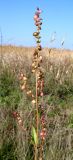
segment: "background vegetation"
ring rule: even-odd
[[[33,108],[30,100],[25,93],[21,91],[20,87],[20,83],[19,76],[22,71],[25,75],[27,73],[28,80],[29,84],[33,90],[34,92],[35,88],[35,80],[33,76],[33,74],[31,74],[31,65],[34,48],[27,48],[19,47],[21,48],[10,46],[6,46],[2,48],[2,54],[0,54],[0,160],[33,160],[33,148],[31,136],[31,132],[30,130],[32,123],[34,124],[33,112]],[[70,51],[51,49],[51,53],[48,48],[42,50],[43,60],[44,71],[45,79],[44,77],[45,82],[44,89],[44,103],[46,119],[47,133],[47,135],[45,145],[44,156],[44,160],[72,160],[73,158],[73,52]],[[22,121],[22,127],[20,124],[15,114],[18,113]],[[40,98],[39,101],[40,103]]]

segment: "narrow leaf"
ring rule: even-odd
[[[36,131],[34,127],[32,127],[32,137],[34,141],[35,145],[37,145],[38,141],[37,135]]]

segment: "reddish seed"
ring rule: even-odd
[[[34,20],[37,21],[38,17],[39,16],[35,14],[34,16]]]
[[[39,17],[36,21],[37,22],[35,23],[40,22],[40,18]]]
[[[32,104],[35,104],[36,102],[34,98],[32,101]]]
[[[35,73],[35,69],[32,69],[32,73]]]
[[[47,133],[46,132],[46,128],[43,128],[43,132]]]
[[[25,85],[23,84],[21,87],[22,92],[25,88]]]
[[[18,124],[22,126],[23,124],[21,119],[19,119],[18,122]]]
[[[43,132],[43,129],[40,134],[41,139],[45,140],[46,132]]]
[[[19,79],[20,80],[22,80],[24,78],[20,76]]]
[[[41,92],[40,94],[41,98],[43,96],[43,92]]]
[[[39,23],[35,23],[36,26],[39,26]]]
[[[42,115],[41,119],[45,119],[45,115]]]
[[[18,116],[17,119],[18,121],[21,120],[20,116]]]
[[[44,80],[42,80],[43,85],[44,84]]]
[[[22,72],[20,75],[22,78],[24,76]]]
[[[24,76],[23,79],[25,81],[27,81],[27,77]]]
[[[43,132],[42,133],[41,131],[40,136],[43,136]]]
[[[40,81],[38,81],[37,86],[38,87],[40,87],[40,83],[41,85]]]
[[[16,118],[17,116],[17,112],[15,111],[13,112],[12,113],[13,117]]]
[[[22,72],[19,77],[19,80],[22,80],[24,75],[23,74]]]

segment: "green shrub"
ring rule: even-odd
[[[2,140],[2,143],[0,143],[0,159],[3,160],[17,160],[17,157],[18,155],[16,150],[17,146],[16,136],[17,134],[17,125],[15,120],[12,116],[12,112],[18,108],[21,97],[21,92],[19,88],[19,83],[16,76],[12,70],[7,67],[5,68],[3,68],[2,72],[0,74],[0,118],[1,116],[0,121],[0,136]]]
[[[11,107],[12,105],[13,108],[17,108],[21,97],[21,93],[19,87],[19,83],[13,71],[12,72],[9,68],[5,68],[2,72],[1,74],[0,72],[0,106],[3,105],[9,107],[7,106]]]

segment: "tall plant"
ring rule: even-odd
[[[41,43],[41,39],[40,41],[41,37],[40,34],[42,22],[42,18],[40,18],[40,15],[42,11],[38,8],[37,9],[34,16],[34,20],[36,27],[37,31],[33,33],[34,38],[35,36],[37,46],[36,47],[36,48],[33,55],[32,71],[33,72],[35,73],[36,81],[36,131],[37,143],[35,145],[35,160],[39,159],[36,157],[38,157],[38,153],[40,153],[40,159],[42,159],[43,143],[45,139],[46,133],[45,122],[44,107],[43,99],[44,93],[43,94],[44,81],[44,77],[43,70],[41,66],[42,60],[43,59],[41,55],[40,54],[42,50]],[[42,102],[39,106],[39,96],[43,97],[42,98]],[[38,151],[38,150],[38,145],[40,149],[40,151]],[[40,140],[41,137],[41,142]],[[39,143],[40,141],[40,145]]]
[[[46,133],[45,121],[44,106],[43,96],[44,96],[43,90],[44,84],[44,74],[43,69],[41,64],[43,59],[41,53],[42,49],[41,42],[41,38],[40,34],[42,23],[42,17],[41,19],[40,15],[42,11],[38,8],[37,8],[34,16],[34,20],[36,28],[36,32],[33,33],[34,38],[35,36],[37,46],[36,47],[33,54],[32,67],[32,73],[34,74],[35,78],[35,96],[29,88],[29,86],[27,82],[28,81],[27,76],[22,73],[21,72],[20,79],[21,80],[22,80],[21,84],[21,88],[24,92],[25,89],[27,95],[31,98],[32,103],[34,111],[34,115],[35,123],[36,124],[32,125],[31,133],[33,141],[34,149],[34,160],[43,160],[43,149]]]

